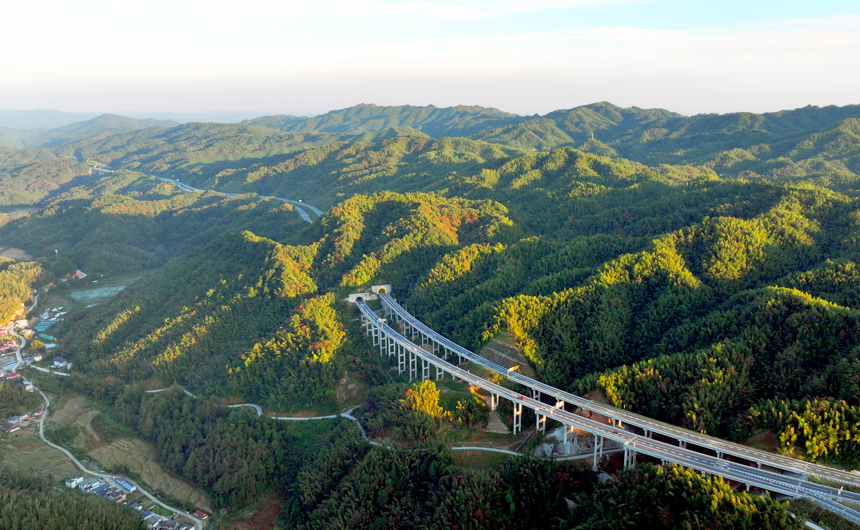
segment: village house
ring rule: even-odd
[[[136,491],[137,488],[129,483],[123,480],[117,478],[116,482],[129,493]]]
[[[2,424],[2,428],[3,432],[10,433],[18,431],[20,429],[20,425],[11,422],[7,422]]]
[[[76,487],[84,480],[82,476],[78,475],[76,475],[65,480],[65,485],[70,488],[74,488]]]
[[[65,360],[61,357],[58,356],[53,358],[53,366],[59,368],[63,368],[67,366],[67,361]]]

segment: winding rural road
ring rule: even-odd
[[[44,434],[45,425],[49,412],[50,400],[47,395],[34,385],[34,389],[38,391],[44,401],[45,410],[39,421],[39,435],[42,441],[49,446],[63,453],[84,473],[102,478],[109,482],[113,487],[120,487],[115,481],[117,476],[94,472],[88,469],[72,454],[68,450],[49,441]],[[121,478],[133,485],[145,496],[163,508],[171,512],[194,521],[196,530],[203,530],[203,520],[185,512],[167,505],[148,492],[137,482],[127,477]],[[10,327],[10,332],[21,341],[16,351],[17,362],[15,368],[24,363],[21,351],[27,344],[26,339],[15,332],[14,328]],[[68,374],[32,367],[38,370],[55,375],[70,376]],[[38,304],[38,295],[36,295],[33,304],[25,311],[29,313]]]
[[[88,469],[71,453],[64,448],[53,443],[46,438],[44,434],[44,428],[49,412],[50,401],[46,394],[42,391],[38,390],[42,397],[45,403],[45,412],[40,419],[39,424],[39,435],[42,441],[51,447],[62,452],[84,473],[102,478],[115,487],[121,488],[116,482],[117,476],[94,472]],[[185,512],[168,505],[159,500],[143,488],[135,481],[127,477],[122,477],[122,480],[129,482],[139,490],[145,496],[163,508],[171,512],[194,521],[196,530],[202,530],[203,526],[203,520]]]

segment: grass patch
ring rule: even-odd
[[[154,504],[149,508],[147,510],[153,513],[167,517],[173,516],[173,512],[166,509],[157,504],[152,503]]]
[[[512,456],[510,455],[490,451],[472,450],[459,450],[451,452],[457,464],[462,467],[467,467],[480,470],[493,469],[500,467],[503,462]]]
[[[109,410],[103,412],[92,420],[91,425],[96,432],[106,443],[110,443],[118,439],[134,437],[137,435],[134,430],[115,421],[110,414]]]
[[[815,523],[829,530],[860,530],[860,526],[856,525],[837,515],[828,511],[813,503],[804,499],[789,500],[789,510],[800,517]]]

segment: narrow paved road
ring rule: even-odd
[[[43,442],[53,448],[62,452],[84,473],[102,478],[115,487],[121,487],[114,481],[116,480],[114,475],[99,473],[87,469],[77,458],[64,448],[53,443],[46,439],[44,432],[45,423],[49,413],[50,400],[43,391],[38,390],[42,397],[45,403],[45,411],[39,422],[39,435]],[[203,521],[185,512],[167,505],[142,488],[139,483],[127,477],[123,477],[123,480],[129,482],[139,490],[145,496],[163,508],[173,513],[194,521],[196,530],[202,530],[203,526]]]
[[[39,435],[42,441],[51,447],[62,452],[84,473],[105,479],[115,487],[121,487],[116,483],[113,475],[94,472],[84,467],[79,460],[67,450],[47,440],[44,434],[46,420],[49,415],[50,401],[45,392],[33,386],[41,395],[45,404],[45,410],[39,421]],[[167,505],[142,488],[140,484],[126,476],[122,478],[137,488],[142,494],[168,511],[194,521],[196,530],[203,530],[203,521],[185,512]],[[21,352],[27,343],[26,339],[16,333],[14,329],[10,327],[10,332],[21,341],[16,351],[16,368],[24,363]],[[56,375],[68,376],[69,375],[44,369],[38,368],[36,369]],[[36,295],[34,302],[27,311],[28,312],[34,308],[38,302],[38,295]]]

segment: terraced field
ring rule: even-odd
[[[212,509],[207,498],[203,495],[190,484],[173,476],[164,469],[159,462],[156,450],[153,446],[140,439],[120,439],[89,452],[91,456],[108,468],[124,465],[131,471],[136,474],[149,486],[159,492],[190,503],[212,514]]]

